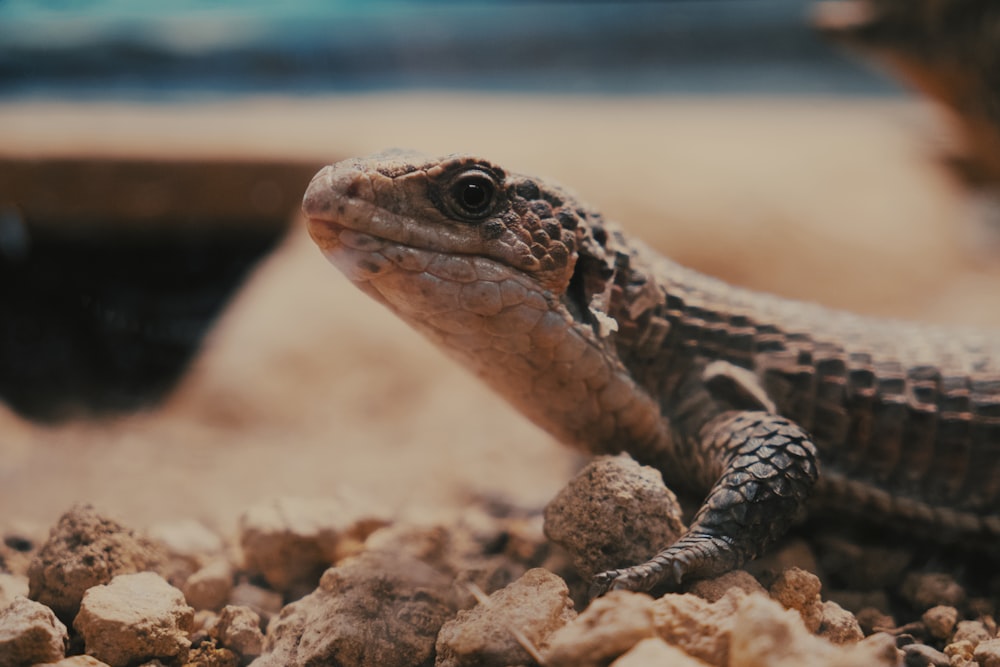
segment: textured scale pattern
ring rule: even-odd
[[[688,532],[649,561],[598,575],[594,592],[617,588],[642,589],[726,571],[761,553],[806,506],[866,517],[945,539],[1000,541],[1000,338],[987,332],[959,331],[871,319],[740,289],[671,262],[632,239],[566,191],[467,155],[433,160],[417,154],[397,152],[339,163],[323,170],[312,180],[303,203],[313,240],[347,277],[469,368],[536,423],[570,446],[595,454],[627,452],[640,462],[658,468],[669,485],[705,494]]]

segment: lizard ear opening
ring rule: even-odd
[[[603,246],[591,231],[590,226],[582,225],[576,229],[577,247],[577,257],[565,296],[565,303],[574,320],[592,327],[600,335],[604,335],[608,316],[608,308],[615,275],[613,264]]]

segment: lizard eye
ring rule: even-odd
[[[493,211],[493,205],[497,198],[497,184],[491,175],[479,169],[474,169],[461,173],[451,184],[448,191],[454,213],[460,217],[472,221],[480,220],[488,216]]]

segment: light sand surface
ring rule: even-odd
[[[0,104],[0,152],[18,155],[238,156],[334,160],[398,145],[435,153],[470,152],[564,183],[675,259],[745,285],[871,314],[1000,326],[1000,264],[976,247],[970,207],[933,162],[942,134],[929,110],[906,100],[462,96],[425,93],[306,99],[261,98],[175,105],[16,103]],[[116,421],[44,429],[0,411],[0,526],[18,519],[49,524],[74,501],[91,501],[137,525],[192,516],[229,531],[240,511],[259,499],[276,495],[322,496],[348,486],[396,511],[460,505],[469,493],[503,496],[528,507],[543,505],[569,476],[577,460],[353,287],[322,259],[297,222],[287,241],[261,265],[220,321],[186,380],[162,409]]]

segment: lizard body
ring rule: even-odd
[[[531,419],[568,445],[593,454],[627,452],[640,462],[658,468],[669,485],[707,495],[686,533],[648,562],[597,575],[595,593],[614,588],[643,589],[688,578],[718,574],[756,556],[784,531],[805,505],[902,524],[945,539],[1000,540],[1000,340],[989,332],[952,330],[867,318],[734,287],[665,259],[562,189],[466,155],[432,159],[413,153],[391,152],[328,166],[315,176],[302,203],[311,235],[329,259],[355,283],[472,370]]]

